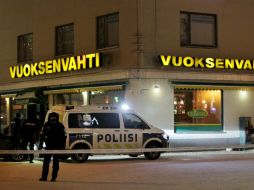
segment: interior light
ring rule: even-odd
[[[82,92],[83,100],[83,105],[88,105],[88,91],[84,91]]]

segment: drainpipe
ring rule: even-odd
[[[143,0],[137,0],[137,32],[136,36],[137,42],[137,50],[136,48],[137,56],[138,72],[139,74],[139,69],[143,67],[144,65],[143,61],[144,53],[144,49],[143,38],[144,40],[143,31]]]

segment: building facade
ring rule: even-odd
[[[254,5],[251,0],[240,2],[236,0],[227,1],[177,0],[104,0],[85,1],[81,0],[58,0],[48,1],[26,0],[22,1],[14,0],[1,2],[0,10],[0,40],[2,45],[0,49],[0,57],[1,131],[8,127],[17,112],[21,112],[24,119],[31,114],[37,113],[44,117],[46,110],[57,104],[74,105],[99,105],[103,104],[116,105],[126,104],[142,116],[150,123],[164,130],[169,134],[172,146],[191,146],[237,144],[244,144],[249,140],[245,130],[246,126],[250,126],[254,116],[254,105],[250,102],[254,95],[253,86],[254,52],[252,48],[254,28],[251,15]]]

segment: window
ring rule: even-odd
[[[124,90],[95,90],[90,92],[89,101],[91,105],[107,104],[114,105],[115,105],[119,104],[124,101]]]
[[[119,114],[117,113],[75,113],[73,114],[69,114],[69,118],[68,125],[69,123],[69,128],[120,128]]]
[[[123,115],[123,119],[125,127],[125,128],[132,129],[149,129],[149,128],[146,123],[137,116],[133,114],[129,113],[124,113]]]
[[[95,90],[87,91],[86,90],[87,94],[84,94],[84,92],[80,92],[78,89],[77,92],[73,93],[69,93],[67,92],[65,93],[53,94],[53,105],[61,104],[78,106],[76,105],[88,105],[86,104],[95,105],[100,105],[104,104],[117,105],[123,102],[124,100],[124,90]],[[70,89],[70,91],[76,91],[71,89]]]
[[[18,62],[23,62],[32,61],[33,57],[33,34],[31,33],[29,34],[27,34],[18,36]]]
[[[1,108],[0,112],[1,111],[0,115],[1,125],[3,127],[7,125],[7,114],[8,116],[7,109],[7,98],[1,98]],[[1,130],[0,132],[2,132]]]
[[[56,27],[56,56],[72,54],[74,53],[74,25],[73,23],[65,25]]]
[[[222,94],[221,90],[202,90],[188,89],[184,90],[180,89],[176,89],[174,95],[174,113],[175,131],[178,132],[208,131],[222,131],[222,112],[221,108],[222,102]]]
[[[197,46],[198,47],[217,47],[217,36],[216,19],[216,15],[210,14],[201,14],[195,13],[181,12],[180,17],[181,21],[180,28],[180,42],[181,46],[193,47]]]
[[[118,46],[119,44],[119,13],[113,13],[113,14],[97,17],[97,48],[103,48],[107,47]]]
[[[53,97],[54,103],[52,104],[56,105],[59,104],[72,105],[76,106],[79,105],[83,105],[84,103],[84,102],[83,98],[82,93],[67,93],[65,94],[54,94]]]

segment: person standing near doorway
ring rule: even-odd
[[[29,144],[29,150],[34,150],[34,146],[38,139],[39,135],[39,128],[37,120],[35,114],[30,114],[29,116],[28,114],[28,119],[24,121],[24,122],[21,128],[21,146],[23,150],[26,150]],[[33,163],[34,156],[33,154],[29,154],[29,162],[32,163]]]
[[[21,122],[21,115],[20,113],[16,113],[15,117],[12,123],[12,126],[11,131],[12,139],[13,147],[15,148],[19,146],[20,146],[20,138]]]

